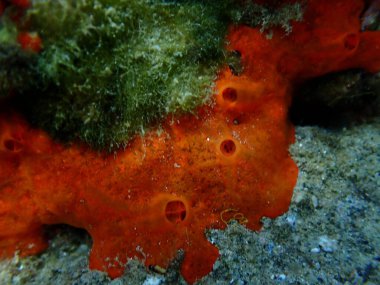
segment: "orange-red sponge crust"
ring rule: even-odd
[[[297,176],[297,167],[289,155],[288,147],[294,140],[294,129],[287,119],[287,111],[291,98],[290,93],[294,84],[307,78],[351,67],[363,67],[372,71],[380,69],[379,58],[379,33],[360,33],[358,19],[362,1],[309,1],[304,23],[294,24],[294,32],[288,36],[279,31],[274,31],[273,39],[269,40],[256,29],[245,27],[231,27],[229,49],[240,51],[245,71],[237,77],[227,69],[221,72],[216,83],[215,106],[199,108],[196,116],[169,117],[160,130],[153,130],[145,136],[135,138],[125,150],[121,150],[115,155],[99,154],[79,145],[64,147],[53,142],[43,132],[31,129],[17,115],[2,113],[0,121],[0,254],[8,256],[18,249],[23,254],[32,254],[46,247],[40,230],[43,224],[65,223],[86,229],[94,240],[90,260],[91,268],[107,271],[113,277],[121,275],[128,257],[138,256],[147,264],[165,266],[181,247],[186,252],[181,271],[187,281],[192,282],[208,273],[218,255],[218,251],[205,239],[204,230],[211,227],[223,228],[229,219],[236,219],[251,229],[259,230],[261,216],[275,217],[287,211]],[[347,19],[343,24],[334,19]],[[325,9],[335,9],[334,14]]]
[[[35,149],[34,145],[29,145],[31,137],[40,136],[38,143],[46,139],[45,135],[30,130],[20,121],[3,117],[1,132],[9,134],[14,127],[25,130],[17,139],[11,136],[4,139],[20,146],[16,153],[13,148],[4,147],[0,157],[12,156],[17,165],[8,175],[14,180],[22,183],[9,183],[10,192],[2,201],[7,205],[6,216],[0,221],[12,224],[12,216],[16,215],[24,226],[19,231],[30,232],[34,225],[64,223],[84,228],[90,233],[94,242],[91,254],[91,267],[106,270],[113,276],[120,275],[127,257],[142,256],[146,263],[165,266],[180,247],[186,250],[183,272],[187,280],[193,281],[210,271],[219,252],[205,240],[204,229],[212,226],[220,228],[225,226],[221,214],[225,214],[225,219],[231,218],[228,211],[235,211],[247,218],[249,228],[260,229],[259,220],[263,215],[273,217],[286,211],[297,176],[297,168],[286,151],[293,134],[291,128],[286,121],[281,100],[274,98],[253,113],[237,118],[219,110],[205,108],[199,112],[198,117],[191,116],[179,118],[174,122],[168,121],[161,136],[153,133],[143,138],[136,138],[129,149],[118,153],[116,157],[100,155],[80,147],[63,148],[48,141],[43,153],[30,153],[25,149]],[[20,213],[16,206],[20,199],[26,199],[25,209],[33,209],[33,213]],[[9,240],[15,233],[4,232],[0,239]],[[271,106],[272,112],[265,112],[265,106]],[[9,161],[1,159],[6,168]],[[16,192],[23,196],[16,196],[11,192]]]

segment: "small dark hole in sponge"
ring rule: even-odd
[[[235,102],[237,99],[237,93],[235,89],[233,88],[227,87],[229,88],[224,89],[222,93],[223,99],[226,101],[231,102]]]
[[[183,221],[186,217],[186,208],[183,202],[179,200],[175,200],[167,203],[165,210],[165,215],[168,221],[172,222],[173,223],[179,223]]]
[[[221,151],[223,154],[228,156],[233,154],[236,150],[236,146],[234,142],[231,140],[225,140],[221,143],[220,147]]]
[[[4,147],[9,151],[13,152],[17,152],[21,151],[22,147],[22,144],[16,140],[8,139],[4,141]]]

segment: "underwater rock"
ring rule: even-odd
[[[3,256],[11,256],[17,250],[23,255],[38,253],[47,246],[42,233],[42,225],[62,223],[86,229],[93,239],[90,261],[90,268],[106,271],[112,277],[121,276],[128,258],[137,256],[147,265],[167,266],[180,248],[186,251],[181,271],[186,280],[192,283],[209,272],[219,253],[205,238],[204,230],[208,228],[225,228],[229,220],[236,220],[250,229],[259,230],[261,226],[260,220],[263,216],[272,218],[287,212],[297,177],[297,167],[289,155],[288,148],[294,140],[294,128],[287,118],[293,86],[309,78],[348,68],[363,68],[375,73],[380,67],[380,36],[378,32],[360,32],[359,16],[363,1],[308,1],[304,22],[293,24],[293,31],[287,37],[282,29],[274,29],[270,40],[257,29],[242,25],[231,27],[228,37],[230,51],[239,51],[244,70],[237,76],[228,68],[221,71],[216,82],[215,105],[200,106],[194,116],[189,114],[166,118],[161,127],[131,141],[127,147],[113,154],[96,152],[83,145],[64,146],[52,141],[46,133],[32,128],[20,117],[7,110],[2,113],[0,120],[0,249]]]

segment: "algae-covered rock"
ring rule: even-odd
[[[124,145],[136,134],[144,134],[147,128],[157,124],[168,115],[195,111],[196,107],[205,104],[212,104],[213,82],[221,65],[239,66],[239,58],[227,51],[225,37],[229,24],[261,25],[266,30],[277,24],[289,30],[291,19],[300,20],[302,12],[298,4],[274,9],[233,0],[213,1],[121,0],[60,0],[54,1],[34,0],[28,10],[19,12],[19,7],[8,6],[3,15],[0,26],[0,81],[0,96],[5,97],[8,93],[17,94],[16,103],[36,126],[44,129],[56,138],[66,141],[79,139],[99,149],[112,149]],[[37,33],[43,42],[42,50],[38,55],[17,48],[17,32]]]
[[[160,1],[103,1],[82,0],[78,1],[35,1],[33,8],[28,11],[27,21],[32,23],[30,29],[38,31],[44,42],[44,49],[38,61],[38,71],[44,90],[33,95],[33,100],[38,100],[32,112],[37,123],[59,137],[69,139],[77,136],[81,139],[97,147],[110,146],[124,142],[135,133],[144,132],[145,128],[172,112],[193,110],[197,106],[208,101],[211,93],[211,83],[215,76],[217,67],[223,56],[223,37],[226,25],[219,26],[223,11],[216,11],[208,5],[167,3]]]

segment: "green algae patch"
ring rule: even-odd
[[[208,5],[167,3],[160,1],[113,1],[73,0],[71,1],[35,1],[33,8],[28,11],[27,21],[33,24],[28,29],[38,31],[44,42],[44,49],[38,61],[38,71],[44,91],[33,96],[33,100],[38,100],[32,111],[36,123],[57,137],[70,140],[77,137],[97,148],[113,148],[127,142],[135,133],[144,133],[146,129],[170,113],[189,112],[198,106],[208,102],[212,91],[211,83],[215,77],[217,69],[223,57],[224,36],[226,27],[219,26],[221,14],[217,13]]]
[[[9,7],[5,13],[0,28],[1,41],[0,63],[4,63],[0,69],[0,96],[5,97],[7,93],[17,94],[17,103],[35,126],[42,128],[61,141],[81,140],[95,148],[111,150],[126,145],[135,134],[144,134],[151,126],[155,126],[169,114],[192,112],[200,105],[212,104],[213,82],[221,66],[228,64],[239,70],[239,58],[225,50],[225,37],[230,23],[260,25],[264,28],[270,28],[272,23],[287,28],[291,19],[299,19],[299,6],[295,5],[290,8],[276,10],[257,5],[245,4],[241,5],[232,0],[215,1],[115,0],[59,0],[55,1],[35,0],[20,22],[12,25],[7,18],[12,15],[14,7]],[[15,50],[15,26],[20,31],[36,32],[43,39],[43,50],[37,55]]]

